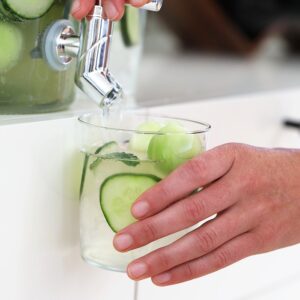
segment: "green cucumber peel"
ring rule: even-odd
[[[28,0],[24,1],[24,0],[20,1],[16,0],[0,0],[3,5],[5,12],[11,16],[13,16],[16,20],[21,21],[37,19],[43,16],[50,10],[53,5],[55,1],[53,0],[44,0],[40,2]]]
[[[8,21],[19,22],[23,20],[17,15],[10,11],[12,10],[8,9],[4,2],[1,0],[0,1],[0,19],[6,21]]]

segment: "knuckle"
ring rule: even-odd
[[[267,183],[263,175],[258,173],[257,170],[252,169],[248,169],[247,171],[241,179],[240,183],[240,187],[242,191],[243,191],[245,195],[251,195],[255,194],[258,195],[267,185],[266,186]]]
[[[231,263],[233,254],[229,251],[224,249],[220,250],[215,254],[215,266],[216,270],[222,269],[223,268],[227,266]]]
[[[170,190],[169,186],[162,181],[160,184],[159,182],[157,186],[158,190],[160,199],[164,202],[169,199],[172,195],[172,191]],[[161,202],[156,202],[158,206]]]
[[[201,178],[202,174],[206,174],[207,168],[207,164],[205,160],[201,157],[197,157],[187,162],[184,168],[189,175],[194,175],[196,174],[198,179],[201,180]],[[200,179],[199,177],[200,175]]]
[[[211,230],[206,229],[205,231],[201,231],[201,230],[195,232],[195,246],[198,251],[203,254],[210,252],[211,250],[215,248],[216,243],[217,239],[217,234],[214,230],[210,229]]]
[[[182,206],[182,210],[185,218],[187,222],[193,224],[199,221],[200,221],[202,215],[203,216],[205,213],[205,206],[203,202],[203,201],[200,200],[194,197],[194,198],[187,199],[186,201],[183,201]]]
[[[279,230],[277,229],[275,224],[274,223],[270,223],[268,224],[264,224],[264,228],[259,231],[256,235],[255,242],[256,242],[258,247],[261,249],[266,251],[269,250],[268,247],[273,244],[273,241],[276,240],[277,234]]]
[[[184,275],[185,279],[190,280],[188,279],[192,279],[196,277],[197,277],[197,272],[195,266],[193,262],[189,262],[187,263],[186,263],[184,271]]]
[[[229,153],[234,157],[234,161],[242,161],[250,154],[251,148],[249,145],[247,145],[239,143],[228,143],[220,147],[224,147],[224,151],[225,153]]]
[[[243,151],[245,147],[245,145],[237,143],[227,143],[219,147],[222,147],[222,151],[223,150],[228,153],[234,153],[236,155],[242,152],[243,152]]]
[[[230,143],[228,144],[230,148],[230,149],[236,153],[236,154],[240,154],[243,153],[249,149],[249,146],[241,143]]]
[[[248,194],[248,193],[252,193],[256,190],[258,183],[258,176],[253,176],[253,175],[251,171],[252,170],[248,170],[241,179],[241,189]]]
[[[160,251],[157,252],[157,253],[159,265],[159,268],[165,270],[169,269],[171,265],[170,256],[166,254],[166,252],[162,250]]]
[[[153,222],[147,221],[146,223],[145,221],[142,227],[141,232],[142,233],[138,234],[141,238],[142,239],[142,243],[147,243],[150,241],[152,241],[158,238],[159,236],[157,229]]]
[[[260,234],[256,234],[252,236],[252,243],[254,246],[255,251],[256,249],[256,253],[260,253],[265,247],[266,242],[264,238]]]

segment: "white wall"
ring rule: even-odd
[[[71,118],[61,119],[4,126],[0,126],[0,137],[1,143],[0,154],[0,200],[1,204],[0,217],[1,254],[0,259],[0,299],[13,300],[115,300],[127,295],[130,300],[134,285],[122,274],[108,273],[88,266],[80,259],[78,236],[78,191],[81,166],[78,162],[78,152],[76,146],[76,118]]]

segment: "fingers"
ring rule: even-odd
[[[75,18],[79,20],[80,20],[86,16],[92,9],[95,4],[95,0],[74,0],[73,3],[71,13],[73,16]]]
[[[122,18],[124,12],[124,8],[125,0],[102,0],[102,3],[106,17],[109,19],[114,20],[118,20]]]
[[[135,261],[128,266],[128,274],[131,279],[142,279],[148,277],[152,277],[173,268],[177,266],[205,255],[209,253],[223,244],[249,230],[252,226],[252,219],[248,217],[247,213],[240,209],[236,209],[235,207],[225,212],[223,215],[209,222],[170,245],[155,251]],[[135,275],[136,265],[141,266],[143,263],[147,270],[141,277]]]
[[[126,2],[130,4],[135,7],[140,7],[150,2],[150,0],[127,0]]]
[[[202,191],[176,203],[160,213],[141,221],[131,225],[120,232],[115,236],[114,243],[116,249],[120,251],[128,251],[145,245],[149,243],[176,232],[183,230],[204,220],[211,216],[224,210],[236,202],[238,199],[239,192],[236,184],[226,178],[223,178]],[[122,243],[124,235],[130,236],[132,241],[131,245],[129,246]]]
[[[144,5],[150,1],[146,0],[126,0],[128,1],[122,0],[102,0],[102,4],[104,8],[105,13],[108,19],[115,20],[119,20],[123,16],[124,10],[124,6],[125,2],[131,4],[131,5],[136,7],[140,7]],[[96,2],[95,0],[74,0],[71,13],[72,13],[73,17],[79,20],[83,18],[88,15],[88,14],[92,9]]]
[[[133,6],[138,8],[148,3],[150,1],[148,0],[126,0],[128,1],[122,0],[102,0],[102,2],[104,9],[106,15],[108,19],[115,20],[120,20],[122,17],[124,13],[124,4],[127,3]]]
[[[223,145],[207,152],[197,157],[180,167],[165,179],[143,194],[135,203],[132,208],[132,214],[138,219],[145,218],[155,214],[175,202],[188,196],[196,189],[207,185],[225,175],[232,167],[235,157],[235,147],[228,145]]]
[[[125,0],[102,0],[102,4],[104,9],[105,14],[108,19],[115,20],[119,20],[122,16],[124,12],[124,6]],[[87,16],[90,11],[91,11],[95,4],[95,0],[75,0],[73,3],[72,10],[71,12],[74,18],[80,20],[86,16]]]
[[[172,285],[191,280],[199,277],[204,276],[224,268],[246,257],[256,253],[257,249],[255,236],[251,231],[235,238],[209,254],[198,259],[186,263],[172,269],[171,270],[153,277],[152,280],[154,284],[161,286]]]

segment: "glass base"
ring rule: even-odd
[[[82,255],[81,254],[82,259],[88,264],[94,267],[109,271],[112,271],[121,273],[125,273],[126,271],[126,269],[124,268],[113,267],[109,265],[103,263],[97,262],[88,258],[87,258]]]

